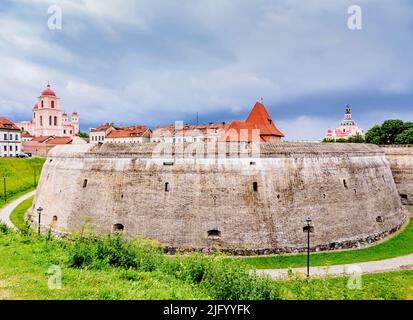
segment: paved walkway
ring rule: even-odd
[[[16,229],[15,227],[10,220],[10,216],[13,211],[20,203],[34,195],[35,195],[35,190],[31,192],[26,194],[18,198],[7,204],[7,205],[0,209],[0,222],[2,222],[14,229]]]
[[[337,265],[321,267],[310,267],[310,276],[326,276],[328,275],[333,276],[361,274],[386,272],[398,270],[413,269],[413,254],[384,260],[341,265]],[[288,276],[289,269],[262,269],[257,271],[258,274],[268,275],[273,278],[283,278]],[[291,268],[292,273],[306,275],[307,270],[305,266],[304,268]]]

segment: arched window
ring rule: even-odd
[[[169,182],[166,182],[165,185],[165,192],[169,192],[170,191]]]
[[[44,117],[40,116],[40,126],[43,126],[43,118]]]
[[[55,116],[54,119],[54,126],[57,126],[57,116]]]
[[[118,224],[114,224],[112,230],[113,228],[113,232],[119,232],[124,230],[124,225],[117,223]]]
[[[83,183],[83,188],[86,188],[87,186],[88,181],[86,178]]]
[[[44,108],[44,101],[42,99],[41,103],[41,107]]]
[[[54,108],[55,107],[55,103],[53,99],[51,102],[51,108]]]
[[[53,125],[52,124],[52,116],[49,116],[49,126]]]

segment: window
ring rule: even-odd
[[[7,146],[4,146],[4,151],[7,152]]]
[[[18,141],[19,139],[19,137],[16,133],[15,138],[15,140]]]
[[[63,134],[66,134],[66,130],[62,131],[65,133]]]
[[[72,130],[70,130],[70,134],[72,134]]]
[[[87,186],[88,181],[86,178],[83,183],[83,188],[86,188]]]
[[[40,116],[40,126],[43,126],[43,118],[44,117]]]
[[[51,102],[51,108],[54,108],[55,107],[55,103],[53,99]]]
[[[12,145],[9,146],[10,151],[13,151]]]
[[[18,150],[18,146],[16,144],[15,149],[16,153]]]
[[[256,192],[258,191],[258,183],[257,182],[253,182],[253,191]]]
[[[42,109],[44,106],[44,101],[42,99],[41,104]]]
[[[166,182],[165,185],[165,192],[169,192],[170,191],[170,187],[168,182]]]
[[[54,126],[57,126],[57,116],[55,116],[54,119]]]
[[[343,184],[346,189],[348,189],[348,187],[346,179],[343,179]]]
[[[8,134],[4,134],[4,140],[8,140],[7,135]]]
[[[53,125],[52,124],[52,116],[49,116],[49,126]]]

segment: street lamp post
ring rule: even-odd
[[[4,185],[3,183],[4,189],[4,202],[7,203],[7,192],[6,181],[6,177],[3,177],[3,179]]]
[[[41,232],[40,228],[41,218],[41,214],[43,210],[42,206],[41,208],[40,206],[37,210],[38,214],[38,233],[40,236],[40,230]]]
[[[310,275],[310,233],[314,232],[314,227],[312,226],[311,225],[312,220],[310,216],[307,216],[306,220],[306,224],[303,228],[303,232],[307,232],[307,277],[311,276]]]

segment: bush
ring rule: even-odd
[[[117,233],[114,235],[87,237],[78,237],[72,238],[73,243],[69,247],[69,266],[82,268],[86,267],[95,268],[102,268],[110,266],[126,268],[132,268],[144,271],[150,271],[154,270],[162,257],[160,249],[155,246],[151,241],[141,240],[129,241],[124,239],[121,233]]]
[[[5,223],[0,223],[0,234],[9,234],[11,230]]]

